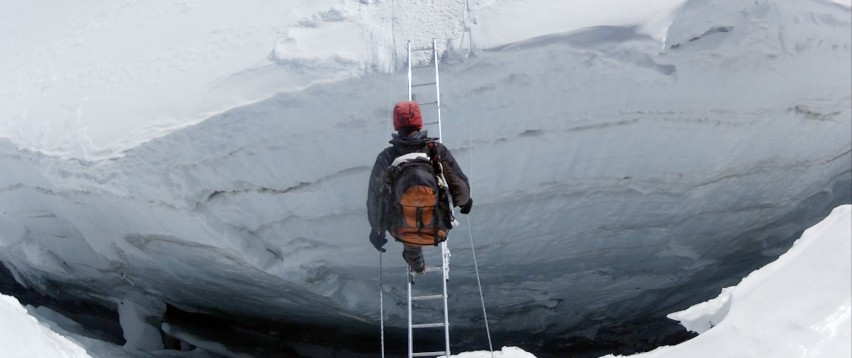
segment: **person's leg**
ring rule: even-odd
[[[404,259],[409,265],[414,272],[418,273],[423,273],[425,270],[425,262],[422,251],[422,247],[413,245],[404,244],[404,249],[402,255]]]

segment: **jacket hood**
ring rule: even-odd
[[[388,142],[395,146],[421,146],[430,141],[438,140],[435,138],[429,138],[427,129],[411,134],[411,136],[403,137],[397,134],[396,133],[392,134],[392,139]]]

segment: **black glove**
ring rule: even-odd
[[[372,230],[369,237],[370,241],[375,248],[381,252],[387,252],[382,246],[389,241],[385,237],[385,231],[379,232]]]
[[[471,210],[473,203],[473,201],[471,197],[466,204],[460,206],[460,212],[463,214],[469,214]]]

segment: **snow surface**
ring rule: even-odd
[[[852,356],[852,206],[845,205],[834,209],[829,217],[807,230],[789,251],[770,264],[752,273],[736,286],[726,288],[718,298],[669,315],[673,319],[679,320],[689,329],[701,333],[698,337],[673,347],[663,347],[651,352],[630,356],[640,358],[685,357],[814,357],[836,358]]]
[[[387,141],[389,109],[405,92],[405,75],[398,72],[406,39],[421,45],[435,36],[442,51],[443,137],[471,178],[476,206],[470,217],[490,316],[500,345],[543,345],[542,339],[600,339],[624,322],[646,321],[705,300],[759,265],[782,254],[801,231],[850,198],[852,104],[849,6],[829,1],[648,1],[640,8],[632,1],[547,2],[543,1],[471,1],[471,36],[465,46],[463,1],[318,1],[281,4],[257,0],[234,6],[225,1],[141,2],[92,1],[84,4],[15,3],[0,11],[0,75],[0,259],[19,282],[36,291],[92,301],[119,311],[131,347],[148,347],[165,303],[192,312],[357,325],[362,332],[378,331],[376,253],[366,242],[365,189],[370,164]],[[452,324],[462,344],[482,347],[481,314],[465,229],[453,235]],[[405,325],[402,261],[394,254],[385,259],[386,325],[396,329]],[[170,324],[168,331],[200,344],[205,339]],[[463,57],[472,37],[474,57]]]
[[[26,309],[13,297],[0,295],[0,346],[0,353],[5,357],[60,357],[75,358],[90,357],[83,346],[55,332],[48,327],[42,324],[35,318],[27,313]]]
[[[336,81],[372,72],[393,70],[404,58],[405,41],[410,40],[420,47],[437,37],[443,46],[464,46],[464,1],[454,0],[422,1],[356,1],[328,0],[279,3],[261,0],[242,1],[237,7],[227,0],[157,3],[130,1],[93,1],[86,4],[47,4],[38,0],[4,5],[0,18],[0,48],[5,54],[0,60],[0,80],[0,138],[8,138],[21,148],[67,157],[94,160],[114,157],[148,140],[201,121],[218,113],[283,92],[300,90],[317,83]],[[494,47],[550,33],[560,33],[595,25],[622,25],[643,24],[655,37],[663,34],[673,11],[684,0],[655,0],[641,3],[619,0],[560,3],[527,0],[521,2],[471,1],[476,47]]]

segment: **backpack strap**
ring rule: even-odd
[[[426,148],[429,153],[434,172],[438,180],[438,186],[442,189],[448,188],[447,182],[444,176],[443,167],[440,156],[439,156],[436,143],[433,139],[426,144]]]
[[[430,141],[426,143],[426,149],[431,160],[432,165],[436,175],[441,176],[443,175],[443,169],[440,163],[440,159],[437,152],[436,145],[435,141]]]

